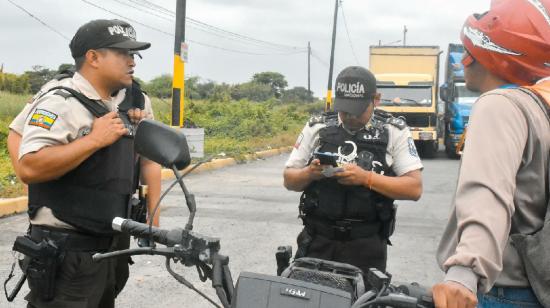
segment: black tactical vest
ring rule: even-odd
[[[302,196],[302,209],[306,217],[316,217],[331,221],[342,220],[357,220],[369,223],[386,222],[392,219],[393,200],[363,186],[348,186],[339,184],[335,179],[326,178],[314,182],[307,187]],[[318,151],[325,152],[340,153],[346,155],[351,153],[353,149],[352,141],[356,147],[357,157],[354,161],[364,169],[388,176],[395,176],[386,160],[386,153],[388,145],[388,132],[384,124],[388,123],[405,127],[404,121],[394,118],[385,113],[376,111],[373,125],[354,134],[347,131],[333,119],[325,120],[326,126],[319,131],[320,144]]]
[[[75,227],[82,232],[100,235],[108,235],[113,234],[111,224],[114,217],[126,217],[129,199],[135,190],[135,158],[133,138],[124,136],[113,144],[97,151],[77,167],[58,179],[29,185],[29,217],[33,218],[39,208],[44,206],[51,209],[55,217]],[[103,105],[96,101],[91,100],[73,90],[68,93],[57,89],[56,93],[67,98],[74,95],[95,117],[100,117],[109,112]],[[143,94],[139,92],[140,97],[134,100],[134,106],[143,109]],[[137,95],[138,91],[131,92],[127,89],[127,98]]]

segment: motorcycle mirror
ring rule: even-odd
[[[148,119],[140,121],[135,134],[134,147],[136,152],[151,160],[156,162],[165,167],[170,168],[174,166],[178,169],[181,170],[188,166],[191,162],[189,150],[185,135],[180,131],[160,122]]]

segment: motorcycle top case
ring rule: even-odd
[[[234,299],[231,308],[331,308],[350,307],[352,303],[351,295],[347,292],[340,290],[305,282],[292,279],[247,272],[242,272],[237,282]]]

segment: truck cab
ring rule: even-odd
[[[377,89],[381,96],[381,100],[378,108],[391,112],[393,116],[405,119],[410,128],[412,136],[416,142],[421,154],[426,157],[433,156],[437,150],[437,142],[438,138],[437,129],[437,117],[435,111],[434,99],[438,93],[434,89],[434,82],[431,75],[423,74],[376,74],[377,82]]]
[[[439,46],[370,46],[370,70],[374,73],[377,80],[377,90],[381,95],[381,102],[377,108],[390,112],[393,116],[404,118],[411,131],[412,137],[422,158],[433,158],[437,152],[439,144],[439,119],[437,111],[438,107],[438,90]]]
[[[469,121],[470,113],[474,103],[481,94],[469,90],[466,86],[464,76],[464,69],[461,60],[464,50],[461,44],[450,44],[445,75],[446,82],[441,87],[440,91],[441,99],[445,101],[444,126],[444,140],[445,150],[449,158],[459,158],[461,150],[458,146],[463,137]]]

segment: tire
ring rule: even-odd
[[[421,158],[430,158],[430,159],[435,157],[438,149],[438,145],[437,141],[425,141],[420,143],[421,147],[419,148],[421,149],[420,154]]]
[[[459,159],[460,157],[460,155],[456,154],[456,148],[454,144],[448,139],[446,139],[445,146],[445,151],[448,158],[453,159]]]

